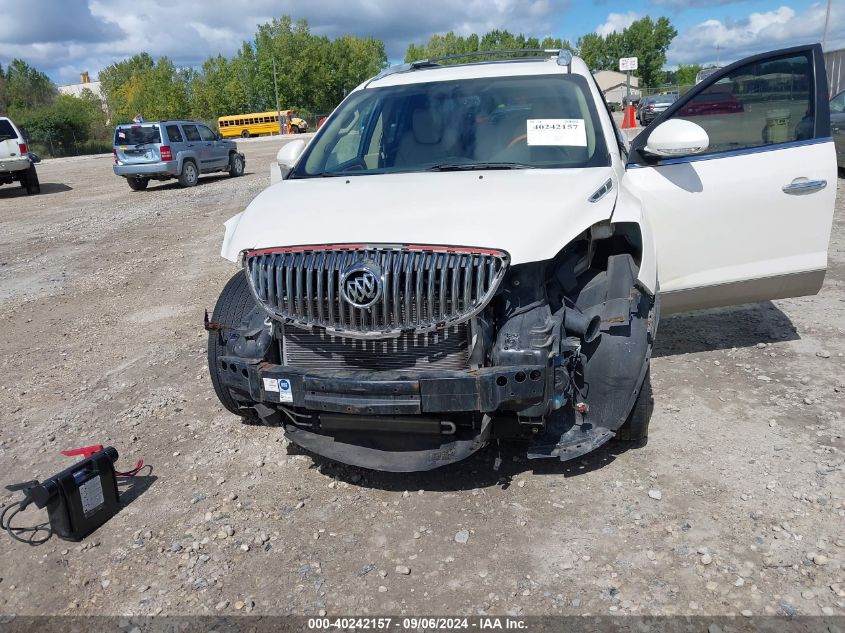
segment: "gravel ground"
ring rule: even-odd
[[[153,475],[128,483],[131,501],[117,516],[79,545],[54,538],[41,547],[27,547],[0,534],[0,613],[53,614],[350,614],[845,614],[845,488],[843,482],[845,267],[845,180],[839,179],[839,200],[827,279],[821,295],[663,319],[652,370],[656,405],[647,446],[626,450],[614,443],[575,463],[528,462],[508,447],[501,471],[493,472],[493,451],[484,451],[463,463],[423,475],[378,474],[318,460],[289,446],[277,429],[242,425],[218,405],[207,375],[202,317],[236,267],[218,257],[224,222],[268,183],[267,165],[278,147],[276,142],[248,142],[245,178],[207,177],[191,190],[164,183],[136,193],[111,174],[110,155],[46,161],[39,166],[43,195],[27,198],[18,188],[0,187],[0,371],[0,470],[4,484],[52,474],[70,463],[58,450],[100,442],[118,447],[124,469],[138,457],[153,465]],[[28,509],[22,519],[36,522],[44,515]],[[1,491],[0,502],[10,504],[17,496]]]

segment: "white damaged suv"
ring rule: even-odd
[[[9,118],[0,116],[0,185],[18,182],[28,195],[40,193],[40,185],[34,163],[38,158],[34,159],[30,154],[23,134]]]
[[[629,145],[624,141],[585,63],[563,51],[534,51],[531,57],[445,65],[431,59],[389,69],[351,92],[310,143],[292,141],[278,153],[283,177],[226,224],[222,256],[243,266],[225,286],[210,320],[208,358],[213,387],[226,409],[248,420],[283,427],[291,442],[333,460],[386,471],[426,470],[459,460],[497,439],[525,440],[529,458],[573,459],[613,439],[644,440],[650,413],[649,363],[660,313],[818,293],[825,273],[837,175],[821,46],[809,45],[758,55],[719,70],[669,107]]]

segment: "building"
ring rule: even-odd
[[[603,70],[594,73],[594,77],[607,102],[610,103],[623,104],[623,99],[627,95],[626,73],[608,70]],[[639,78],[632,75],[630,78],[630,94],[635,99],[639,99],[641,95],[639,87]]]
[[[832,51],[828,51],[824,53],[825,63],[828,79],[830,97],[834,96],[845,89],[845,48]]]
[[[100,99],[101,102],[105,102],[101,87],[100,81],[91,81],[87,71],[80,73],[80,83],[61,86],[57,88],[59,93],[80,97],[85,89],[89,90]]]

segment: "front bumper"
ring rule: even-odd
[[[179,176],[178,161],[164,161],[160,162],[143,164],[119,164],[113,165],[113,170],[116,175],[125,177],[132,176],[161,176],[165,175],[172,176]]]
[[[476,370],[431,372],[395,371],[374,372],[335,370],[310,370],[289,367],[233,356],[221,358],[228,371],[221,373],[221,379],[230,387],[249,394],[253,401],[273,405],[282,404],[312,411],[359,415],[416,415],[467,412],[491,413],[499,409],[522,408],[545,402],[548,368],[534,365],[480,368]],[[288,381],[290,392],[279,390],[279,380]]]
[[[377,372],[330,370],[311,371],[229,356],[220,359],[227,369],[219,375],[227,386],[250,395],[254,409],[266,424],[284,424],[287,438],[300,447],[327,458],[361,467],[390,472],[409,472],[426,471],[465,459],[487,444],[492,432],[491,413],[497,410],[519,409],[545,402],[548,371],[545,367],[532,365],[485,368],[479,370],[438,372],[384,371]],[[311,412],[311,421],[304,426],[290,423],[279,405],[290,411],[295,408]],[[458,428],[452,420],[478,418],[483,413],[479,424]]]

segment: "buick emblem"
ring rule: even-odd
[[[374,263],[366,262],[361,262],[353,265],[344,272],[340,280],[341,294],[344,300],[355,308],[366,309],[378,302],[382,294],[382,282],[380,272]]]

